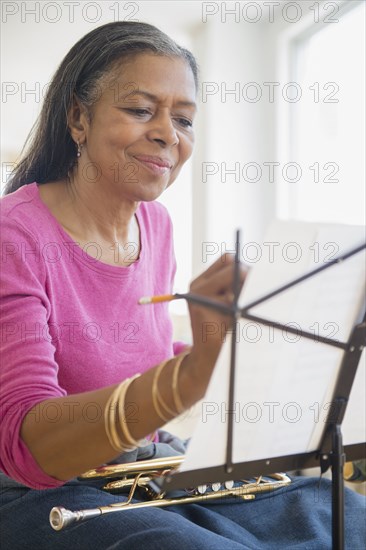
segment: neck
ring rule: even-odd
[[[136,232],[138,229],[135,213],[140,203],[116,196],[113,189],[107,191],[103,186],[103,182],[98,181],[94,183],[86,182],[81,183],[77,177],[71,178],[66,187],[69,206],[73,211],[73,219],[77,220],[78,230],[86,240],[95,239],[100,242],[125,244],[136,241]]]

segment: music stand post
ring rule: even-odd
[[[256,475],[260,472],[264,475],[279,471],[284,471],[304,469],[320,465],[322,474],[330,467],[332,471],[332,550],[344,550],[344,484],[343,471],[346,453],[343,445],[341,427],[353,382],[366,340],[366,313],[362,322],[354,327],[348,342],[342,342],[311,333],[251,314],[250,309],[329,268],[344,261],[365,249],[366,244],[359,246],[322,266],[311,271],[242,308],[238,306],[240,290],[240,279],[239,275],[240,265],[240,232],[236,231],[236,239],[233,290],[234,299],[232,306],[225,306],[221,303],[191,294],[183,296],[189,301],[226,313],[232,317],[233,325],[231,348],[228,405],[228,418],[226,460],[225,465],[185,472],[174,472],[159,481],[155,480],[163,492],[192,485],[232,479],[233,473],[241,478]],[[237,341],[236,337],[237,321],[242,317],[277,329],[282,330],[344,350],[344,355],[340,368],[332,399],[332,405],[328,413],[320,446],[316,451],[239,463],[232,463],[234,408],[234,389]],[[346,446],[346,452],[351,460],[366,457],[365,443]]]
[[[344,355],[334,393],[333,406],[329,411],[327,420],[329,424],[328,429],[325,430],[321,446],[320,461],[321,473],[325,472],[330,466],[332,470],[332,537],[334,550],[343,550],[344,546],[344,483],[343,470],[346,456],[344,452],[341,427],[342,422],[344,417],[349,396],[356,373],[360,358],[365,345],[366,335],[366,314],[362,323],[356,325],[351,335],[349,342],[349,346]],[[331,452],[327,451],[331,445]]]

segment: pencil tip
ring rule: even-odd
[[[138,304],[148,304],[152,302],[151,297],[143,297],[138,300]]]

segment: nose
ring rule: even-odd
[[[155,115],[150,122],[150,127],[148,131],[148,139],[157,142],[164,147],[177,145],[179,143],[179,139],[178,134],[174,125],[168,112],[160,112]]]

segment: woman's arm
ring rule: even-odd
[[[33,407],[26,415],[22,423],[21,437],[42,470],[49,475],[60,480],[67,480],[89,469],[111,460],[116,456],[116,452],[110,444],[106,434],[104,420],[104,410],[109,399],[116,386],[111,386],[96,391],[46,400]],[[206,308],[195,305],[189,307],[193,337],[193,345],[190,353],[184,359],[179,371],[178,386],[181,399],[187,409],[203,397],[222,344],[222,323],[226,325],[230,322],[229,318]],[[145,437],[164,423],[155,409],[152,398],[152,389],[156,366],[133,381],[126,394],[125,405],[134,403],[137,413],[127,421],[128,428],[133,438],[138,439]],[[194,281],[190,287],[191,291],[229,304],[231,291],[233,268],[233,256],[225,255]],[[159,393],[170,410],[175,410],[172,388],[172,375],[177,358],[172,358],[163,370],[159,379]],[[50,403],[56,403],[58,413],[57,421],[50,420],[44,412],[50,407]],[[216,323],[220,328],[210,336],[203,338],[206,323]],[[96,412],[96,420],[90,420],[83,413],[92,402]]]
[[[42,470],[50,476],[60,480],[67,480],[87,470],[112,460],[116,455],[115,449],[111,446],[106,434],[104,420],[104,411],[108,400],[117,384],[100,390],[42,401],[30,410],[23,420],[21,431],[21,437]],[[125,399],[125,406],[134,404],[134,412],[128,422],[128,429],[135,439],[143,438],[164,423],[155,410],[152,401],[152,387],[156,366],[131,383]],[[194,359],[190,354],[184,360],[180,369],[179,386],[182,399],[187,408],[195,403],[197,386],[193,387],[190,381],[191,373],[195,370]],[[172,372],[176,359],[174,358],[168,363],[159,379],[159,392],[168,406],[174,411],[171,386]],[[94,411],[96,418],[91,420],[85,415],[85,410]],[[53,410],[57,411],[57,422],[50,418]],[[201,379],[200,386],[204,386]]]

